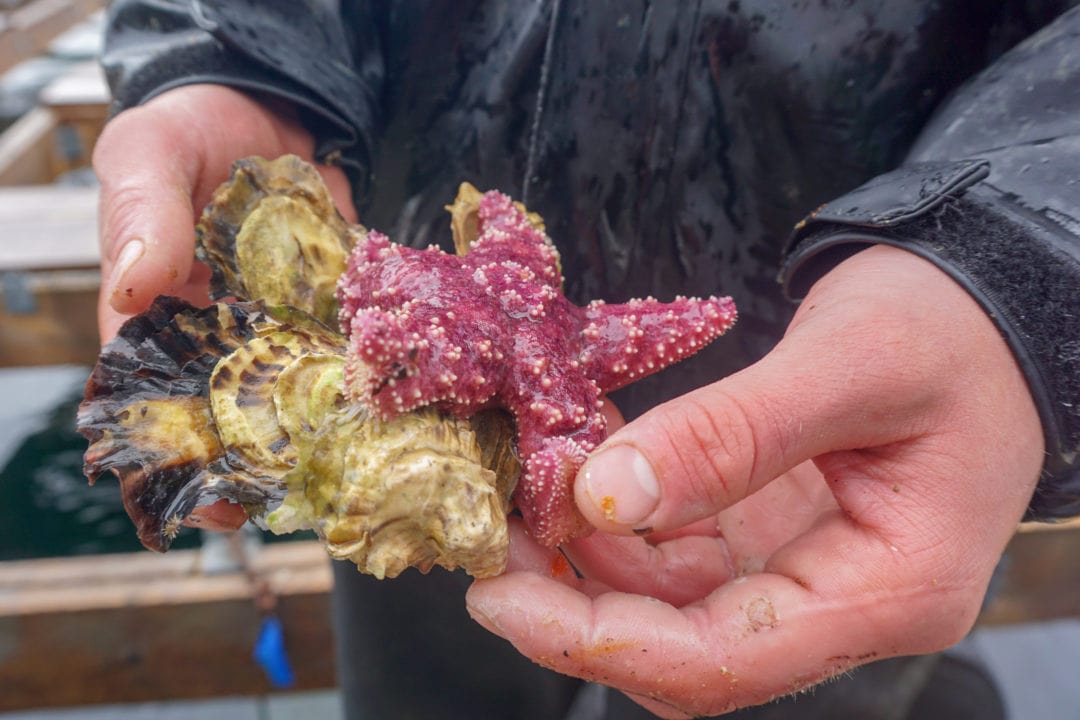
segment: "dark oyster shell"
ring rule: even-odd
[[[308,353],[341,355],[341,337],[305,314],[286,308],[268,308],[261,303],[218,304],[201,310],[178,298],[159,297],[148,311],[128,321],[113,340],[105,346],[88,381],[77,422],[79,431],[90,440],[83,468],[92,482],[103,472],[112,470],[120,477],[125,507],[136,525],[140,540],[150,549],[164,552],[192,508],[224,497],[240,503],[255,516],[284,497],[283,469],[260,468],[249,447],[224,443],[213,415],[211,381],[219,364],[218,383],[224,390],[232,385],[223,381],[235,367],[221,362],[254,341],[261,342],[285,331]],[[273,364],[257,363],[263,374],[237,368],[239,406],[253,407],[265,402],[256,389],[265,385]],[[279,453],[288,453],[289,443],[275,438]]]

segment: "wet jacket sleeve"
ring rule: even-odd
[[[813,280],[842,257],[867,244],[886,243],[925,256],[963,285],[994,319],[1022,367],[1039,410],[1046,439],[1047,461],[1027,515],[1034,520],[1080,515],[1080,189],[1080,7],[1067,12],[968,83],[936,114],[903,166],[818,209],[798,227],[788,247],[781,275],[790,296],[801,297]]]
[[[140,104],[174,87],[198,83],[213,83],[284,98],[300,107],[303,120],[316,138],[316,159],[343,165],[356,185],[366,185],[371,147],[370,134],[376,120],[376,100],[381,90],[383,68],[376,24],[364,1],[325,0],[118,0],[109,7],[103,62],[113,95],[113,113]]]

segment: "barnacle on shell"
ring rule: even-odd
[[[460,567],[478,578],[501,573],[507,561],[509,497],[520,468],[512,449],[513,425],[506,413],[492,411],[457,420],[427,408],[390,421],[377,420],[343,398],[344,339],[332,326],[338,313],[333,288],[358,228],[345,226],[313,168],[290,156],[271,162],[255,158],[237,162],[232,180],[218,190],[198,225],[199,256],[212,266],[214,295],[260,299],[197,308],[178,298],[158,297],[149,310],[129,320],[104,348],[88,382],[77,427],[90,441],[84,467],[91,481],[107,470],[119,475],[125,506],[145,547],[163,552],[194,508],[225,498],[240,504],[251,519],[279,533],[313,528],[334,558],[353,560],[362,572],[392,578],[408,567]]]

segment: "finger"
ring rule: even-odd
[[[221,499],[211,504],[194,508],[184,522],[186,526],[217,531],[230,531],[238,529],[248,520],[247,514],[240,505],[225,499]]]
[[[603,683],[652,700],[667,711],[664,716],[717,714],[793,692],[872,659],[935,650],[957,641],[972,623],[979,604],[979,587],[916,580],[907,557],[837,512],[782,551],[779,566],[723,585],[703,600],[680,609],[644,596],[613,592],[590,598],[565,585],[532,573],[516,573],[475,583],[466,597],[470,614],[484,626],[503,637],[532,660],[563,673]],[[822,555],[839,547],[850,562],[821,563]],[[883,572],[863,573],[865,566],[876,567]],[[890,578],[891,585],[881,585],[881,577]]]
[[[607,425],[608,433],[613,432],[624,426],[626,422],[618,408],[606,397],[601,397],[600,413],[604,416]]]
[[[196,262],[192,266],[192,270],[188,283],[173,294],[186,300],[194,305],[201,307],[207,304],[210,269],[202,263]],[[123,323],[132,317],[132,314],[118,312],[110,305],[108,294],[102,291],[98,298],[98,323],[102,345],[115,337]]]
[[[526,572],[550,578],[571,587],[588,596],[596,596],[612,589],[593,579],[580,577],[566,557],[560,550],[541,545],[526,531],[523,522],[518,517],[510,517],[509,523],[510,548],[508,564],[505,573]]]
[[[881,434],[867,415],[884,407],[885,398],[871,388],[838,387],[829,359],[816,369],[792,361],[779,350],[748,370],[659,407],[614,434],[585,463],[575,485],[576,503],[589,521],[599,529],[620,534],[645,533],[674,529],[718,512],[760,489],[764,484],[803,461],[841,446],[862,447],[898,439]]]
[[[114,310],[108,300],[108,294],[104,291],[99,294],[97,302],[97,313],[100,341],[103,345],[113,339],[118,333],[121,327],[131,316]]]
[[[145,105],[122,112],[107,125],[95,149],[94,166],[101,183],[101,229],[104,293],[109,304],[120,314],[141,311],[157,293],[172,292],[188,280],[194,240],[194,221],[215,188],[227,179],[233,162],[243,156],[292,153],[311,159],[314,144],[311,136],[297,121],[287,103],[261,103],[259,99],[222,86],[193,85],[166,92]],[[318,167],[344,215],[355,219],[346,177],[339,167]]]
[[[687,535],[670,539],[654,545],[641,538],[623,537],[597,532],[567,544],[565,550],[576,568],[585,576],[617,591],[650,596],[678,607],[699,600],[717,587],[735,578],[735,566],[724,539],[713,535]]]
[[[780,549],[811,528],[821,515],[837,509],[836,501],[818,469],[811,463],[804,463],[777,480],[768,484],[748,499],[719,514],[675,530],[655,533],[637,539],[598,532],[568,543],[564,548],[576,568],[589,577],[620,591],[653,596],[678,607],[700,599],[720,585],[740,576],[763,571],[768,560]]]
[[[506,572],[526,571],[541,574],[577,586],[577,576],[567,559],[557,548],[551,548],[539,544],[525,531],[522,521],[516,517],[510,517],[509,522],[510,545],[508,566]]]

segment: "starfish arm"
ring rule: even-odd
[[[582,332],[584,345],[579,360],[604,393],[616,390],[693,354],[731,327],[737,317],[734,302],[728,297],[692,298],[678,297],[671,303],[661,303],[651,297],[614,306],[596,300],[585,309],[585,322]]]
[[[579,469],[584,463],[587,453],[574,439],[562,436],[546,437],[539,449],[525,458],[522,477],[514,491],[514,501],[521,512],[526,528],[537,541],[546,546],[553,547],[570,539],[587,534],[592,528],[577,508],[574,500],[573,481]]]
[[[393,245],[386,236],[376,231],[370,231],[364,235],[359,237],[348,259],[345,271],[338,280],[337,297],[339,308],[339,324],[345,334],[349,332],[351,318],[362,308],[376,305],[372,294],[377,291],[378,281],[371,269],[382,263],[396,251],[397,246]]]
[[[366,404],[380,416],[388,419],[426,405],[435,405],[458,416],[466,416],[485,408],[501,386],[504,357],[496,342],[471,325],[455,326],[456,313],[414,312],[389,312],[376,308],[366,308],[357,312],[351,320],[345,372],[345,382],[351,398]],[[471,334],[462,334],[462,327],[474,330]]]
[[[496,191],[486,192],[479,203],[478,220],[479,236],[473,243],[465,257],[474,268],[491,263],[503,263],[509,260],[531,272],[536,280],[554,289],[560,289],[562,281],[558,251],[545,233],[534,226],[520,207],[514,205],[510,198]]]
[[[554,546],[584,533],[589,526],[577,509],[573,497],[574,480],[587,455],[607,436],[606,421],[600,410],[599,387],[585,376],[574,360],[558,367],[542,356],[517,367],[513,384],[515,395],[506,403],[515,416],[518,434],[518,452],[524,463],[515,498],[530,533],[545,545]]]

